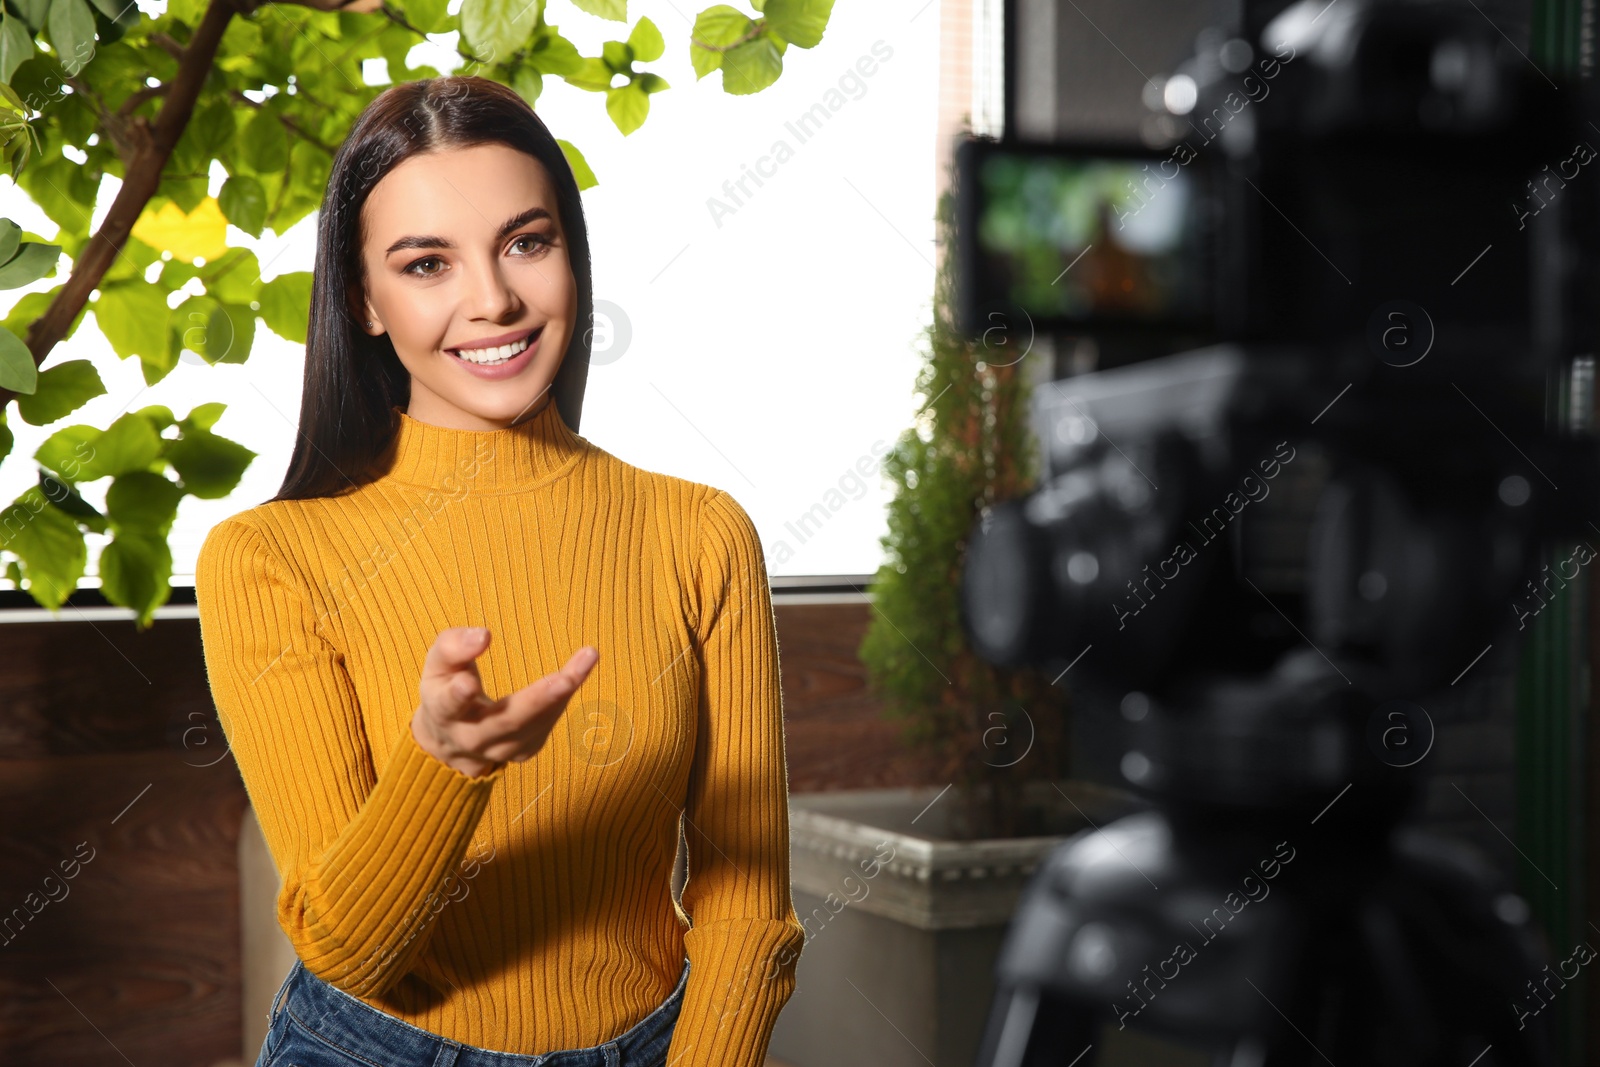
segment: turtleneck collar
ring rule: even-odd
[[[566,425],[553,398],[533,417],[511,427],[486,430],[466,430],[443,427],[418,420],[394,406],[399,428],[385,459],[391,461],[382,475],[389,479],[455,493],[463,484],[472,491],[497,492],[529,488],[567,472],[589,445]]]

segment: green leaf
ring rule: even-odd
[[[556,27],[543,25],[526,60],[544,74],[563,76],[581,72],[584,68],[585,60],[572,43],[560,35]]]
[[[614,72],[602,58],[584,58],[579,70],[563,77],[568,83],[582,89],[598,92],[609,89]]]
[[[140,12],[135,0],[91,0],[91,11],[95,24],[96,33],[102,49],[121,40],[128,31],[139,24]]]
[[[64,287],[64,283],[48,291],[27,293],[17,301],[0,325],[24,341],[32,325],[49,307]],[[66,336],[71,338],[87,313],[87,305],[79,310]]]
[[[616,41],[607,41],[602,44],[602,58],[606,66],[614,73],[631,73],[631,65],[634,58],[631,47],[627,43]]]
[[[114,540],[102,550],[97,565],[103,594],[113,603],[136,610],[136,627],[143,628],[149,625],[155,610],[169,598],[172,561],[169,547],[164,537],[131,530],[118,531]]]
[[[523,64],[512,77],[511,86],[530,106],[535,106],[542,91],[542,76],[539,70],[528,64]]]
[[[182,488],[165,476],[147,470],[128,472],[115,479],[106,492],[106,514],[116,527],[167,536],[175,519],[179,503],[185,494]]]
[[[404,0],[403,11],[409,23],[425,33],[443,32],[446,28],[448,0]]]
[[[607,112],[621,133],[625,136],[630,134],[642,125],[647,117],[649,108],[649,97],[635,82],[628,85],[607,91]]]
[[[95,25],[90,6],[83,0],[50,0],[47,22],[48,35],[58,60],[68,75],[75,75],[93,58],[95,47]]]
[[[0,167],[15,181],[32,156],[43,149],[37,130],[29,122],[29,108],[17,91],[7,84],[0,84]],[[5,39],[12,36],[6,24],[15,24],[18,20],[0,10],[0,55],[16,54],[14,49],[7,50],[4,45]],[[24,63],[29,59],[25,54],[21,59]]]
[[[140,280],[102,286],[99,297],[92,304],[98,326],[119,358],[165,359],[169,349],[167,292],[163,287]]]
[[[227,405],[221,402],[210,402],[195,406],[179,424],[182,429],[186,433],[193,429],[210,430],[226,409]]]
[[[787,41],[803,48],[813,48],[821,41],[833,7],[833,0],[767,0],[764,12],[766,23]]]
[[[169,0],[167,8],[167,15],[180,20],[191,27],[197,27],[207,7],[207,0]]]
[[[724,53],[718,49],[729,47],[746,35],[754,25],[754,20],[729,5],[716,5],[698,13],[691,35],[691,59],[698,79],[723,66]]]
[[[633,49],[633,59],[642,62],[650,62],[660,58],[664,53],[665,47],[663,38],[659,30],[648,17],[640,17],[628,39],[628,45]]]
[[[574,5],[585,12],[605,19],[622,22],[626,22],[626,0],[573,0]]]
[[[287,131],[278,117],[277,109],[269,104],[256,111],[244,128],[237,142],[239,150],[238,159],[247,167],[259,174],[277,174],[285,169],[289,149]]]
[[[24,342],[7,328],[0,326],[0,387],[15,393],[25,395],[34,393],[39,373],[29,350]]]
[[[17,67],[35,54],[35,48],[33,38],[23,20],[7,11],[0,10],[0,82],[9,83]]]
[[[150,419],[135,413],[128,413],[115,420],[104,432],[90,442],[91,456],[83,465],[78,481],[94,480],[108,475],[115,477],[134,470],[146,469],[160,456],[163,444],[167,443],[159,435]]]
[[[175,345],[193,351],[209,363],[242,363],[247,360],[253,345],[256,313],[247,307],[226,304],[206,295],[191,296],[172,311],[173,327],[178,336]]]
[[[91,0],[92,4],[109,20],[126,28],[138,19],[138,8],[135,0]]]
[[[576,146],[566,140],[556,139],[573,173],[577,186],[580,191],[596,186],[598,181],[581,152]]]
[[[90,504],[69,484],[60,480],[41,468],[39,472],[38,488],[58,508],[97,533],[105,533],[108,527],[106,517]]]
[[[376,43],[385,65],[390,82],[397,83],[414,80],[427,75],[413,74],[406,57],[417,42],[414,33],[397,23],[391,23],[376,35]]]
[[[87,234],[99,183],[89,179],[86,170],[65,156],[47,153],[20,172],[18,182],[33,200],[63,231],[55,237],[60,240],[70,235]],[[38,64],[35,60],[19,70],[19,75]]]
[[[105,395],[107,391],[92,362],[85,358],[56,364],[38,373],[36,388],[32,394],[18,398],[18,411],[24,421],[32,425],[43,426],[60,420],[96,396]]]
[[[136,410],[136,413],[148,418],[159,433],[178,422],[170,408],[164,405],[150,405]]]
[[[206,161],[226,152],[235,135],[237,122],[233,109],[225,100],[215,99],[195,112],[187,131],[194,137],[194,146]]]
[[[542,0],[464,0],[460,12],[460,26],[463,39],[468,42],[474,55],[483,63],[506,62],[514,52],[527,44],[542,13]]]
[[[44,441],[34,454],[34,459],[69,482],[92,479],[101,476],[90,471],[95,455],[95,443],[102,435],[103,431],[87,424],[75,424],[57,431]]]
[[[206,294],[224,303],[246,304],[259,299],[262,288],[260,263],[252,250],[236,247],[229,249],[220,257],[195,270],[195,274],[203,283]],[[161,282],[167,282],[164,274]]]
[[[136,282],[143,283],[149,267],[161,259],[161,251],[130,234],[126,239],[122,249],[101,279],[100,286],[101,290],[114,282]],[[79,249],[68,248],[68,255],[74,261],[78,259]],[[192,264],[181,264],[192,268]]]
[[[15,502],[0,512],[0,548],[14,553],[21,562],[23,576],[28,580],[30,592],[36,601],[50,609],[58,609],[75,588],[86,569],[87,549],[83,534],[75,520],[51,504],[37,487],[30,487],[17,497]]]
[[[218,197],[219,207],[230,223],[254,238],[260,238],[264,226],[267,208],[266,194],[261,184],[256,178],[243,174],[232,176],[225,181]]]
[[[220,305],[230,324],[232,335],[232,342],[224,353],[216,358],[215,363],[243,363],[247,361],[254,347],[257,313],[247,305],[241,305],[224,302]]]
[[[32,33],[38,33],[44,29],[50,5],[50,0],[15,0],[15,6],[27,24]]]
[[[14,446],[14,436],[9,428],[3,420],[0,420],[0,460],[2,460],[10,454]]]
[[[18,252],[0,267],[0,289],[10,289],[19,288],[49,275],[58,263],[62,250],[59,244],[23,243]]]
[[[258,301],[260,305],[258,313],[272,331],[284,339],[297,344],[307,344],[309,310],[313,273],[303,271],[280,274],[262,287]]]
[[[182,478],[182,487],[186,492],[203,499],[217,499],[225,496],[235,488],[243,472],[257,454],[237,443],[204,430],[196,429],[186,433],[179,440],[168,442],[166,457]]]
[[[669,84],[664,78],[652,73],[646,72],[640,74],[636,79],[634,84],[647,94],[652,94],[670,88]]]
[[[161,187],[170,200],[185,214],[191,214],[208,195],[209,178],[205,173],[186,178],[173,176],[169,170],[165,175]],[[204,165],[202,161],[195,166]]]
[[[761,91],[775,82],[782,73],[782,58],[772,41],[764,37],[757,38],[736,47],[724,54],[722,65],[724,91],[732,95],[748,95]]]

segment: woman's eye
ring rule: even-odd
[[[418,269],[422,264],[439,262],[438,257],[426,257],[415,262],[407,266],[403,272],[414,274],[418,276],[430,276],[438,271],[423,271]]]
[[[547,246],[551,244],[550,239],[542,234],[524,234],[513,240],[513,248],[526,242],[531,242],[537,246]],[[530,249],[526,254],[531,254],[537,249]]]

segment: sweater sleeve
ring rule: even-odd
[[[406,723],[381,775],[377,775],[361,710],[341,652],[330,640],[301,584],[256,527],[234,517],[211,529],[197,557],[195,585],[207,676],[221,723],[283,885],[276,903],[278,921],[308,971],[355,997],[377,997],[408,972],[427,940],[445,886],[469,845],[505,764],[482,776],[469,778],[420,747]]]
[[[806,936],[791,900],[787,782],[778,650],[767,572],[757,530],[741,506],[727,493],[715,489],[701,512],[699,559],[694,583],[698,614],[694,627],[702,679],[696,745],[684,814],[690,873],[681,898],[693,926],[683,937],[691,969],[668,1057],[675,1067],[761,1067],[777,1016],[794,990],[796,961]]]

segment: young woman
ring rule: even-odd
[[[257,1067],[534,1067],[760,1067],[804,938],[789,893],[787,798],[778,655],[762,547],[748,515],[727,492],[626,464],[576,434],[590,353],[591,281],[588,239],[576,182],[555,139],[517,94],[484,78],[442,77],[386,89],[364,112],[337,153],[321,210],[298,440],[279,495],[214,527],[199,553],[196,582],[207,672],[222,722],[282,882],[276,913],[299,958],[276,997]],[[678,904],[671,889],[681,831],[689,873]]]

